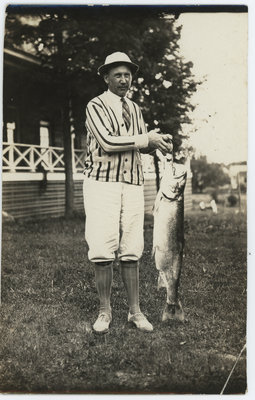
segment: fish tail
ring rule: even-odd
[[[167,282],[166,277],[163,271],[159,271],[158,280],[158,282],[157,286],[158,290],[163,287],[166,288],[167,288]]]
[[[152,259],[155,255],[156,249],[155,247],[154,247],[152,247],[151,254]]]

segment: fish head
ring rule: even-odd
[[[184,191],[186,183],[187,177],[187,172],[186,168],[183,164],[173,163],[167,163],[164,170],[160,185],[160,190],[163,195],[167,198],[171,200],[177,200],[182,198]]]

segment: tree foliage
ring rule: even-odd
[[[182,124],[190,122],[188,114],[193,108],[190,102],[190,97],[195,90],[197,83],[191,73],[192,63],[184,61],[179,52],[179,41],[182,28],[176,23],[176,16],[170,7],[154,6],[99,6],[95,7],[83,6],[22,6],[16,7],[8,6],[7,11],[5,40],[8,47],[25,46],[40,58],[44,66],[54,71],[54,81],[60,81],[61,98],[67,97],[72,99],[77,116],[76,120],[77,130],[80,135],[84,116],[80,111],[90,99],[104,90],[105,86],[101,78],[97,76],[96,71],[99,65],[103,63],[106,56],[115,51],[125,51],[140,67],[139,72],[135,78],[132,93],[133,99],[141,105],[145,119],[151,130],[157,127],[164,133],[171,133],[174,138],[174,149],[178,151],[182,141]]]
[[[202,193],[206,187],[211,187],[216,188],[225,184],[229,184],[230,180],[229,175],[225,173],[221,164],[215,163],[208,163],[206,156],[202,156],[197,159],[193,158],[191,161],[191,170],[193,175],[192,182],[192,188],[193,192],[198,192]]]

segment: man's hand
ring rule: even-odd
[[[166,155],[167,153],[171,153],[173,148],[172,139],[172,135],[168,134],[164,134],[157,133],[154,131],[150,131],[148,132],[149,142],[149,148],[153,149],[157,149],[160,150],[163,155]]]

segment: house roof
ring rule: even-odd
[[[18,58],[22,62],[26,63],[30,63],[34,64],[41,65],[41,63],[36,56],[32,55],[21,50],[16,50],[5,48],[4,49],[4,59],[5,63],[10,64],[11,62],[11,65],[14,58],[16,62]]]

